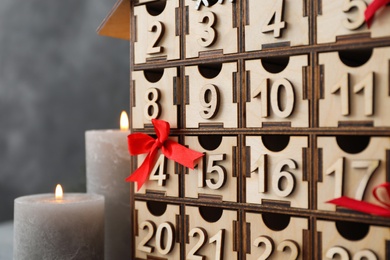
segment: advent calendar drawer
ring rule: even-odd
[[[317,137],[318,157],[318,172],[317,195],[318,209],[332,211],[336,210],[336,206],[325,202],[343,196],[350,197],[359,200],[363,200],[371,203],[378,204],[372,193],[374,187],[387,181],[389,174],[388,163],[388,159],[390,155],[390,137],[351,136],[340,136],[336,137]]]
[[[194,170],[188,169],[185,176],[185,196],[193,198],[211,197],[226,201],[237,201],[237,171],[236,167],[237,161],[236,155],[237,145],[237,136],[201,135],[199,136],[185,136],[185,145],[199,152],[203,152],[205,156],[196,162],[196,166]]]
[[[149,176],[149,180],[145,182],[141,188],[137,192],[137,183],[135,183],[135,193],[144,194],[149,192],[158,193],[165,196],[175,197],[179,197],[179,169],[178,164],[173,161],[168,159],[162,153],[160,148],[155,158],[152,169]],[[147,154],[137,155],[137,168],[141,166]],[[178,138],[171,136],[168,139],[173,141],[178,142]]]
[[[265,58],[258,60],[247,60],[245,63],[247,76],[246,77],[247,86],[246,95],[246,127],[261,127],[275,125],[282,125],[294,127],[309,127],[308,79],[307,71],[308,59],[307,55],[300,56]]]
[[[309,208],[309,189],[308,176],[309,176],[307,164],[308,156],[308,138],[304,137],[292,136],[264,135],[262,136],[246,136],[245,140],[246,144],[247,171],[246,176],[246,202],[259,204],[272,203],[287,203],[290,207]]]
[[[149,201],[148,202],[140,201],[135,201],[135,251],[136,249],[135,255],[137,259],[159,259],[163,260],[174,259],[180,259],[180,238],[179,234],[180,212],[180,206],[172,205],[166,203]]]
[[[271,213],[246,213],[245,233],[246,241],[246,260],[269,259],[269,260],[286,259],[308,259],[307,251],[310,244],[309,239],[309,223],[307,219],[294,217],[286,215]]]
[[[334,127],[347,125],[386,126],[390,126],[390,119],[389,70],[387,65],[390,59],[390,47],[364,50],[332,52],[330,53],[319,53],[319,59],[321,78],[320,86],[319,115],[319,123],[320,127]]]
[[[170,123],[171,128],[177,128],[178,124],[178,105],[180,101],[181,92],[179,80],[176,68],[165,68],[167,69],[162,69],[139,71],[133,71],[132,76],[133,81],[131,88],[132,108],[131,110],[132,128],[144,128],[152,125],[151,120],[154,119],[159,119],[164,120]]]
[[[245,50],[250,51],[260,50],[266,47],[274,47],[297,46],[309,44],[309,35],[308,8],[305,0],[246,0]]]
[[[238,215],[236,211],[223,209],[214,207],[206,207],[202,206],[196,207],[186,205],[185,210],[186,233],[185,238],[186,246],[185,244],[186,259],[213,259],[217,260],[230,259],[238,259],[238,219]]]
[[[185,124],[186,128],[197,128],[203,126],[213,126],[217,125],[226,128],[237,128],[238,126],[237,83],[237,63],[216,63],[214,64],[206,64],[202,65],[185,67],[185,84],[186,92],[185,97],[186,101],[185,120]]]
[[[356,259],[379,260],[390,259],[390,227],[382,227],[360,223],[348,222],[344,221],[336,222],[317,220],[317,235],[319,242],[318,259]]]
[[[208,7],[203,4],[204,1],[185,0],[186,12],[186,19],[185,54],[186,58],[190,58],[197,57],[211,50],[214,55],[217,50],[221,55],[224,54],[235,53],[238,51],[237,6],[238,5],[237,1],[232,1],[224,0],[218,2],[214,0],[208,1],[209,5]]]
[[[390,7],[386,7],[380,11],[380,15],[376,15],[373,24],[369,30],[366,24],[364,17],[364,13],[369,3],[373,2],[373,0],[354,0],[340,1],[318,0],[319,2],[318,6],[317,27],[317,43],[321,43],[336,42],[337,37],[358,34],[369,34],[371,38],[390,36],[390,27],[388,26],[390,22]]]
[[[134,7],[134,22],[135,28],[134,52],[133,52],[135,64],[144,63],[150,60],[160,59],[169,60],[180,59],[180,15],[179,0],[165,0],[163,1],[155,1]]]

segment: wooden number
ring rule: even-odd
[[[283,20],[284,0],[275,0],[274,3],[274,10],[270,12],[268,18],[267,17],[268,23],[262,27],[262,33],[272,32],[273,30],[274,38],[278,38],[281,37],[281,30],[285,28],[286,26],[286,22],[284,21]]]
[[[225,229],[220,229],[214,236],[209,239],[209,243],[214,243],[214,241],[216,245],[216,249],[215,258],[214,259],[218,260],[222,260],[223,258],[223,251],[224,239]]]
[[[167,178],[167,174],[165,172],[166,169],[165,164],[166,160],[164,155],[162,154],[161,154],[158,159],[152,170],[150,174],[149,180],[154,180],[158,181],[158,186],[164,186]]]
[[[145,93],[145,101],[146,103],[144,109],[144,115],[146,119],[150,121],[151,120],[159,117],[160,113],[160,106],[158,102],[160,98],[160,93],[158,89],[154,88],[149,88]]]
[[[334,172],[335,179],[335,183],[334,185],[335,189],[334,198],[338,198],[342,196],[343,192],[343,184],[344,168],[344,164],[345,158],[343,157],[341,158],[340,158],[331,166],[326,170],[325,174],[328,175],[332,175]]]
[[[203,108],[200,112],[201,117],[205,119],[211,119],[217,114],[219,106],[219,92],[218,87],[212,84],[208,84],[204,86],[203,86],[200,92],[199,99],[200,97],[200,103]]]
[[[374,103],[374,72],[370,72],[361,82],[354,86],[354,94],[359,93],[364,89],[365,115],[369,116],[373,115]]]
[[[374,72],[370,72],[365,76],[363,80],[355,85],[353,90],[356,95],[364,90],[364,112],[365,116],[372,116],[374,113]],[[349,72],[348,74],[343,75],[339,82],[332,87],[331,92],[333,94],[340,93],[341,103],[341,109],[342,115],[346,116],[350,115],[350,92],[349,88],[351,79]]]
[[[331,259],[350,260],[350,253],[344,248],[339,246],[335,246],[331,248],[326,252],[326,258]],[[374,252],[366,249],[367,250],[362,250],[355,253],[352,259],[353,260],[378,260],[378,258]]]
[[[198,235],[199,236],[199,240],[198,241],[195,245],[189,252],[186,259],[189,260],[204,260],[205,258],[205,256],[201,256],[196,254],[199,249],[206,243],[207,237],[207,232],[202,228],[200,228],[196,227],[198,228],[194,228],[189,232],[189,236],[194,237]]]
[[[355,199],[359,200],[363,200],[364,195],[369,181],[371,178],[373,174],[379,166],[380,162],[380,160],[355,160],[351,162],[351,167],[355,169],[367,169],[367,170],[360,182],[355,194]]]
[[[202,24],[206,23],[206,27],[202,35],[198,40],[198,44],[203,47],[208,47],[212,45],[214,43],[217,36],[215,29],[212,27],[215,25],[216,21],[216,16],[213,12],[209,11],[205,12],[203,12],[198,21],[198,22]]]
[[[287,166],[292,169],[296,169],[297,167],[296,163],[294,160],[290,159],[285,159],[278,163],[272,177],[272,187],[276,195],[280,196],[281,197],[285,197],[289,196],[292,192],[293,190],[295,185],[295,181],[292,173],[285,171],[281,170],[286,166]],[[286,184],[284,190],[281,187],[280,183],[284,177]]]
[[[258,88],[254,90],[254,91],[252,94],[252,98],[257,98],[259,95],[260,97],[261,101],[261,117],[265,118],[269,116],[269,93],[269,79],[264,79],[260,84]]]
[[[206,241],[207,241],[207,232],[206,230],[202,228],[197,227],[192,229],[189,233],[189,236],[194,237],[197,235],[199,236],[199,240],[195,245],[189,252],[186,259],[191,260],[203,260],[207,258],[204,256],[199,255],[195,254],[200,250],[200,248],[204,246]],[[214,236],[209,239],[209,244],[211,244],[215,242],[216,246],[216,250],[215,257],[214,259],[219,260],[223,260],[223,253],[224,241],[225,229],[220,229]]]
[[[269,237],[265,236],[261,236],[257,238],[256,238],[253,243],[254,246],[259,247],[263,244],[265,245],[265,249],[263,253],[257,260],[265,260],[269,258],[273,251],[273,242]]]
[[[149,42],[151,43],[148,48],[147,50],[147,54],[153,54],[160,53],[163,51],[163,47],[158,45],[164,33],[164,24],[159,21],[155,21],[149,26],[148,31],[153,33],[153,39]]]
[[[209,155],[208,157],[208,161],[206,170],[206,174],[218,173],[218,179],[216,180],[213,178],[206,178],[206,180],[203,179],[205,179],[203,165],[201,161],[202,160],[199,160],[198,165],[198,187],[204,187],[206,183],[206,185],[211,189],[215,189],[213,190],[219,189],[224,185],[226,178],[226,170],[223,166],[215,164],[215,162],[221,161],[225,160],[225,154],[220,154],[216,155]],[[206,160],[206,155],[205,158]]]
[[[274,249],[274,242],[270,237],[264,236],[260,236],[255,239],[253,243],[254,246],[259,247],[263,244],[265,245],[265,249],[263,253],[257,260],[265,260],[269,258],[272,254]],[[295,260],[298,258],[299,254],[299,247],[297,243],[295,241],[291,240],[283,240],[277,247],[277,251],[284,252],[288,247],[290,250],[290,256],[287,260]]]
[[[378,260],[378,258],[374,252],[366,249],[367,250],[362,250],[358,252],[353,256],[353,260]]]
[[[289,240],[284,240],[278,245],[277,250],[281,252],[285,251],[287,247],[288,248],[289,248],[291,253],[289,258],[287,259],[290,260],[295,260],[298,258],[299,254],[299,247],[295,241]]]
[[[376,170],[380,164],[380,160],[352,160],[351,165],[352,169],[367,169],[366,173],[362,177],[356,190],[355,197],[356,200],[363,200],[366,189],[368,185],[369,181]],[[325,173],[327,175],[332,175],[334,172],[335,178],[335,190],[334,197],[337,198],[343,196],[343,183],[345,167],[345,158],[343,157],[338,159],[335,163],[328,168]]]
[[[258,191],[259,193],[263,193],[267,192],[267,176],[266,172],[267,168],[267,158],[268,158],[266,154],[262,155],[261,155],[257,161],[256,161],[258,173],[259,174],[258,183]]]
[[[166,222],[159,225],[156,232],[156,225],[151,221],[145,221],[140,224],[142,229],[148,229],[148,232],[144,239],[142,239],[137,248],[139,250],[148,253],[152,253],[155,248],[147,244],[152,240],[152,239],[155,234],[156,238],[156,246],[157,250],[160,254],[165,255],[169,253],[173,249],[174,243],[173,235],[174,233],[174,228],[172,224]]]
[[[343,26],[348,29],[351,30],[355,30],[362,26],[365,21],[364,13],[366,9],[367,6],[364,0],[344,0],[344,3],[342,11],[346,13],[347,13],[355,9],[357,10],[357,15],[356,15],[354,20],[347,18],[343,21]]]
[[[340,92],[341,100],[341,111],[342,115],[346,116],[350,114],[349,93],[349,73],[346,73],[340,80],[340,81],[331,88],[331,93],[333,94],[337,94],[335,93]]]
[[[252,98],[256,98],[256,97],[260,96],[261,100],[261,109],[262,107],[261,117],[269,117],[269,112],[268,108],[270,103],[272,110],[274,114],[281,118],[287,118],[292,114],[294,106],[295,100],[294,89],[292,83],[283,77],[283,79],[279,79],[275,81],[272,85],[270,93],[270,97],[268,96],[269,90],[269,79],[263,80],[259,86],[252,94]],[[283,87],[286,94],[286,98],[283,102],[284,104],[284,108],[281,108],[282,103],[280,95],[281,91],[281,87]]]
[[[155,233],[155,225],[153,222],[149,221],[145,221],[141,223],[140,226],[143,229],[147,229],[148,231],[148,232],[144,238],[139,244],[137,248],[139,250],[144,252],[149,253],[153,252],[153,247],[148,245],[149,242],[153,237]]]
[[[294,160],[290,159],[284,159],[277,164],[274,171],[272,175],[272,189],[275,194],[280,197],[286,197],[290,195],[293,191],[295,187],[295,180],[293,175],[290,171],[282,170],[286,167],[289,167],[291,169],[297,169],[297,164]],[[267,178],[266,174],[267,162],[267,155],[261,155],[256,162],[259,176],[259,187],[258,192],[263,193],[267,192]],[[283,189],[280,184],[284,180],[285,184]]]
[[[326,257],[329,259],[336,259],[338,258],[334,258],[338,255],[340,260],[348,260],[350,259],[349,252],[345,249],[344,248],[339,246],[337,246],[330,248],[326,253]]]
[[[197,1],[195,5],[195,9],[197,10],[201,7],[199,6],[203,3],[207,8],[209,5],[209,4],[208,0],[194,0],[192,1]],[[223,4],[224,0],[218,0],[218,3]],[[234,1],[235,0],[231,0],[229,1],[233,3]]]
[[[156,232],[156,247],[159,253],[163,255],[165,255],[169,253],[172,249],[174,244],[173,233],[173,228],[171,224],[166,222],[161,224],[160,224]],[[165,242],[163,236],[165,234],[166,237]]]

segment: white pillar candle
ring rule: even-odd
[[[127,146],[127,136],[131,133],[127,130],[121,130],[90,130],[85,133],[86,143],[86,162],[87,184],[87,192],[104,195],[105,199],[105,260],[126,260],[131,259],[131,234],[130,201],[130,184],[124,180],[130,173],[130,157]]]
[[[62,199],[56,199],[54,194],[40,194],[20,197],[15,199],[14,208],[14,260],[45,259],[104,259],[104,249],[103,245],[104,237],[104,197],[96,194],[68,193],[64,195]]]

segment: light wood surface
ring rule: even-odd
[[[322,176],[322,181],[317,183],[318,203],[318,209],[325,210],[335,210],[336,206],[332,204],[326,203],[326,201],[342,196],[346,196],[376,204],[379,204],[374,197],[371,192],[375,186],[386,181],[387,169],[386,171],[387,152],[390,148],[390,137],[371,137],[369,143],[368,147],[361,152],[354,154],[344,152],[338,145],[335,137],[318,137],[317,142],[318,147],[321,151],[322,156],[319,159],[323,168],[319,169]]]
[[[260,60],[247,60],[245,64],[247,73],[249,73],[247,80],[246,122],[246,127],[262,127],[264,123],[274,122],[290,123],[292,127],[309,127],[309,105],[308,100],[303,98],[307,96],[306,75],[303,70],[308,64],[308,58],[305,54],[301,56],[290,56],[287,65],[280,73],[273,73],[266,70]]]
[[[304,233],[309,230],[309,224],[308,219],[291,217],[287,226],[281,230],[274,230],[267,226],[263,219],[261,214],[250,213],[246,213],[246,227],[245,231],[250,234],[246,234],[247,240],[247,248],[249,247],[246,253],[246,260],[269,259],[303,259]]]
[[[143,128],[147,125],[151,126],[151,120],[154,118],[164,120],[170,123],[171,128],[177,128],[178,122],[177,114],[178,104],[180,100],[181,92],[176,68],[168,68],[163,70],[163,76],[156,82],[150,82],[145,76],[144,71],[134,71],[132,74],[133,83],[131,89],[131,95],[135,102],[133,105],[131,117],[133,128]]]
[[[309,208],[309,188],[308,181],[303,177],[308,175],[308,170],[303,162],[308,158],[304,158],[303,149],[308,148],[308,142],[307,137],[299,137],[295,136],[291,137],[286,148],[279,152],[274,152],[267,149],[263,143],[261,136],[246,136],[246,146],[249,147],[250,155],[249,161],[250,169],[249,171],[250,175],[246,177],[246,202],[251,203],[262,204],[264,200],[270,200],[290,203],[291,207]]]
[[[230,210],[223,210],[221,217],[215,222],[209,222],[203,218],[199,211],[199,207],[186,206],[185,211],[186,217],[188,221],[188,225],[186,229],[188,233],[185,246],[186,250],[186,259],[213,259],[218,260],[237,259],[237,253],[233,245],[237,239],[234,226],[237,221],[237,212]],[[204,233],[205,239],[202,245],[198,243]],[[189,252],[193,251],[197,248],[199,249],[193,254]],[[205,209],[211,211],[214,209]],[[196,235],[191,235],[191,234],[199,233]]]
[[[153,192],[158,193],[165,196],[178,197],[179,195],[179,174],[177,171],[177,165],[175,168],[175,162],[166,158],[159,149],[153,164],[154,165],[149,177],[149,180],[144,183],[144,184],[139,191],[137,187],[137,184],[135,184],[135,189],[137,194],[144,194],[149,192]],[[146,155],[138,155],[137,158],[137,167],[139,167],[145,159]],[[168,139],[173,141],[178,142],[178,137],[171,137]]]
[[[219,1],[215,4],[211,6],[200,5],[198,9],[196,8],[197,2],[190,0],[186,0],[185,5],[188,11],[187,22],[188,32],[185,36],[185,53],[186,58],[198,57],[202,51],[203,52],[217,50],[221,50],[224,54],[235,53],[238,51],[238,31],[236,25],[236,7],[237,3],[232,3],[229,1]]]
[[[346,36],[352,36],[360,34],[365,38],[367,33],[369,37],[376,38],[390,35],[390,27],[386,25],[390,24],[390,7],[385,7],[375,16],[374,21],[370,29],[369,30],[364,20],[364,13],[366,6],[374,1],[371,0],[343,0],[337,1],[319,0],[321,3],[321,12],[317,17],[317,42],[320,43],[336,42],[337,37]]]
[[[126,40],[130,40],[130,19],[131,15],[130,4],[130,0],[118,0],[113,8],[97,29],[97,33],[100,35],[123,39]]]
[[[339,232],[334,222],[318,220],[316,225],[318,234],[321,239],[321,250],[320,254],[323,259],[339,259],[343,260],[352,259],[352,260],[359,259],[366,259],[373,260],[386,259],[386,245],[390,240],[390,229],[387,227],[369,226],[367,235],[356,241],[349,240],[343,237]],[[351,234],[355,232],[350,229]],[[367,258],[363,258],[364,255]]]
[[[344,64],[341,59],[338,52],[319,53],[319,62],[323,69],[323,80],[321,85],[323,96],[319,101],[319,123],[321,127],[336,127],[343,122],[347,122],[350,124],[364,122],[376,126],[390,126],[390,118],[389,73],[388,66],[384,65],[389,63],[390,57],[390,47],[373,49],[370,59],[362,65],[357,67],[351,67]],[[356,59],[355,55],[359,56],[359,53],[351,54],[351,60]]]
[[[238,127],[238,108],[237,101],[233,98],[237,96],[237,84],[234,75],[237,71],[237,63],[223,63],[221,70],[218,75],[212,78],[207,78],[201,75],[198,66],[191,66],[185,67],[186,85],[188,87],[186,95],[186,99],[188,102],[185,107],[186,111],[186,128],[198,128],[200,124],[206,125],[209,124],[221,124],[225,128],[234,128]]]
[[[202,147],[197,137],[189,136],[185,136],[185,145],[187,145],[194,150],[205,153],[204,157],[198,160],[196,168],[194,170],[188,169],[188,172],[185,176],[185,197],[197,198],[203,195],[212,195],[220,197],[223,201],[237,201],[237,179],[235,169],[236,162],[235,159],[236,154],[233,148],[237,146],[237,138],[232,136],[223,136],[221,143],[216,149],[209,151]]]
[[[180,215],[179,207],[174,205],[167,205],[166,210],[162,216],[154,216],[149,210],[147,206],[147,202],[135,201],[136,219],[136,230],[135,243],[136,249],[135,253],[136,257],[144,259],[150,259],[150,257],[159,257],[162,259],[179,259],[180,249],[180,243],[177,242],[176,231],[178,227],[176,218]]]
[[[246,8],[247,22],[245,26],[245,50],[248,51],[262,50],[266,45],[279,44],[283,43],[292,46],[309,45],[309,31],[308,16],[303,13],[306,8],[305,3],[307,1],[299,0],[267,0],[263,1],[253,0],[246,0]]]
[[[179,6],[179,0],[165,0],[166,4],[164,10],[159,14],[154,16],[149,14],[147,8],[147,4],[143,5],[139,5],[134,7],[135,36],[134,45],[134,61],[136,64],[141,63],[145,63],[149,59],[153,59],[160,58],[170,60],[180,59],[180,35],[177,34],[177,26],[181,25],[176,23],[180,21],[176,14]]]

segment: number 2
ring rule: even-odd
[[[154,21],[149,28],[148,31],[153,33],[154,37],[153,36],[153,40],[151,40],[151,43],[148,48],[147,51],[148,54],[153,54],[160,53],[163,51],[163,47],[158,45],[163,35],[164,31],[164,24],[159,21]]]

